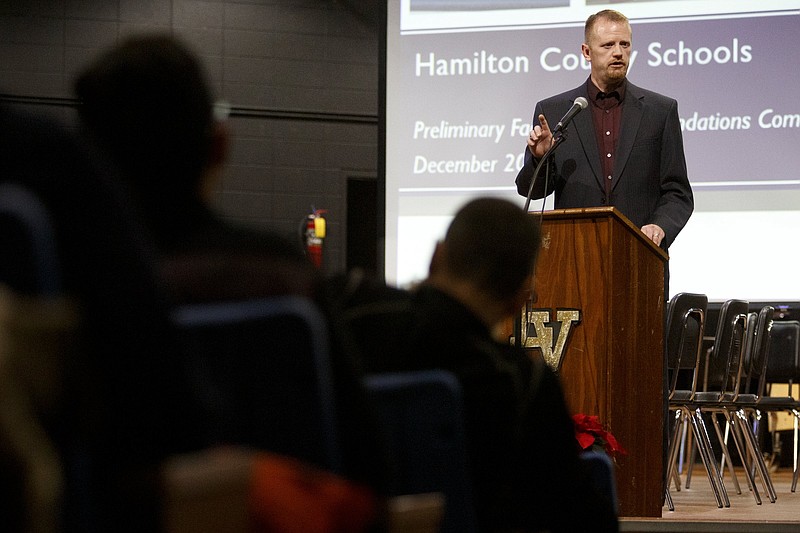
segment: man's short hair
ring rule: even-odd
[[[467,279],[500,300],[514,297],[534,270],[541,244],[541,233],[539,219],[524,212],[521,208],[506,200],[497,198],[479,198],[469,202],[459,210],[450,225],[445,237],[446,250],[445,259],[448,272],[463,279]]]
[[[599,20],[605,20],[612,22],[630,24],[628,19],[625,15],[618,11],[610,9],[605,9],[589,16],[586,21],[584,31],[584,35],[585,43],[589,43],[592,31]]]
[[[79,75],[75,83],[75,92],[80,101],[79,114],[102,148],[106,149],[140,193],[169,195],[178,198],[188,194],[195,195],[208,158],[213,124],[213,108],[211,92],[199,62],[191,51],[173,36],[164,34],[151,34],[130,37],[104,53]]]

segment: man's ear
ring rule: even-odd
[[[589,47],[585,42],[581,46],[581,51],[583,56],[587,61],[591,62],[591,51]]]

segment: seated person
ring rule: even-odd
[[[516,314],[530,295],[541,238],[539,222],[506,200],[484,198],[471,201],[457,213],[444,238],[435,249],[427,279],[412,291],[403,291],[364,280],[359,282],[351,277],[333,297],[341,304],[355,342],[360,345],[365,366],[369,372],[409,371],[436,368],[454,372],[462,386],[475,501],[480,531],[617,531],[618,524],[611,502],[593,489],[580,461],[573,425],[558,378],[538,356],[531,357],[518,347],[494,339],[493,331]]]
[[[131,37],[103,53],[78,76],[74,90],[81,101],[80,114],[86,135],[117,165],[156,244],[159,271],[174,304],[241,300],[279,295],[298,295],[318,299],[321,277],[298,245],[273,231],[248,228],[225,220],[211,208],[211,198],[227,158],[228,133],[225,121],[215,115],[211,91],[197,57],[183,43],[169,35],[156,34]],[[331,362],[346,475],[379,489],[386,474],[380,447],[355,362],[347,348],[338,339],[338,328],[330,326]],[[330,325],[337,319],[321,305]],[[247,416],[246,407],[238,411]]]
[[[80,309],[79,348],[47,361],[56,365],[61,391],[48,415],[38,420],[57,453],[63,472],[61,528],[66,531],[153,531],[160,524],[156,474],[163,460],[173,454],[194,450],[197,446],[196,419],[187,399],[188,384],[174,355],[176,346],[170,331],[165,301],[139,220],[129,206],[112,169],[57,122],[0,104],[0,182],[20,186],[36,196],[48,213],[53,229],[61,291]],[[0,270],[1,281],[17,293],[36,294],[37,287],[18,270],[27,267],[19,258],[0,253],[4,266]],[[14,530],[14,516],[24,510],[5,506],[8,527]]]

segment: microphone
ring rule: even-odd
[[[571,121],[580,111],[588,106],[588,102],[586,98],[582,97],[577,97],[574,101],[573,105],[557,124],[552,133],[555,134],[565,129]]]

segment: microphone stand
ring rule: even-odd
[[[540,160],[535,168],[524,207],[524,212],[528,212],[530,203],[531,203],[533,191],[540,171],[543,165],[555,151],[566,139],[565,131],[563,129],[558,132],[554,138],[554,142],[548,150]],[[548,165],[546,177],[546,184],[549,180],[549,167]],[[547,192],[545,186],[545,198]]]
[[[524,212],[527,213],[531,202],[533,190],[540,171],[543,165],[552,155],[555,151],[566,139],[564,128],[558,132],[554,138],[554,142],[548,150],[539,161],[534,171],[524,207]],[[515,344],[522,347],[522,332],[523,324],[527,319],[523,320],[519,313],[516,318],[512,320],[512,326]],[[549,180],[549,165],[545,175],[545,198],[547,190],[547,184]],[[525,310],[528,304],[526,302]]]

